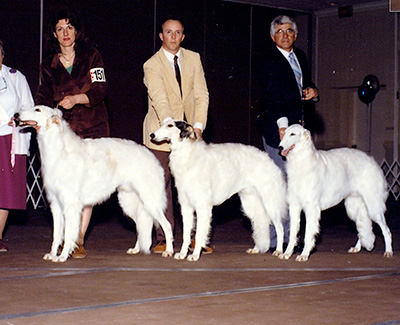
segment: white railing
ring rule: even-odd
[[[38,151],[29,157],[28,157],[27,180],[27,207],[35,209],[42,208],[47,208],[48,205],[44,191],[40,169],[41,166],[40,161],[40,156]]]
[[[389,187],[389,192],[393,195],[396,200],[398,200],[400,196],[400,165],[398,161],[394,161],[391,165],[384,160],[381,164],[381,167],[383,171]]]

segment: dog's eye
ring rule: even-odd
[[[36,108],[35,111],[37,112],[41,112],[40,108]]]
[[[172,124],[168,124],[168,127],[171,128],[175,125]]]
[[[295,133],[291,133],[290,136],[295,136],[296,134]]]

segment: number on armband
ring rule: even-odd
[[[104,68],[98,67],[99,68],[94,68],[90,70],[91,81],[92,83],[97,82],[105,82],[106,80],[105,75]]]

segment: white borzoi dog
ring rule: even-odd
[[[283,219],[287,212],[286,197],[286,184],[281,171],[267,154],[254,147],[238,144],[206,144],[203,140],[196,140],[192,127],[184,121],[175,121],[170,118],[164,121],[162,126],[150,136],[155,142],[169,141],[171,146],[170,163],[171,171],[175,179],[183,220],[183,242],[180,252],[175,254],[175,259],[184,260],[187,255],[194,223],[194,213],[196,213],[197,221],[195,240],[195,247],[193,253],[186,258],[190,261],[197,261],[200,256],[201,250],[208,242],[213,206],[221,204],[237,192],[241,200],[243,211],[251,221],[253,230],[254,248],[246,250],[250,254],[264,253],[269,250],[270,246],[269,226],[272,221],[276,229],[277,237],[277,248],[273,255],[277,256],[283,252]]]
[[[373,234],[372,221],[376,222],[381,228],[385,243],[385,257],[393,256],[391,233],[386,223],[384,213],[386,209],[385,203],[388,195],[386,182],[383,174],[379,166],[372,157],[359,150],[346,148],[333,149],[328,151],[316,150],[311,138],[310,132],[297,124],[287,128],[280,144],[281,154],[287,158],[288,191],[289,214],[291,223],[289,243],[285,253],[280,256],[281,259],[289,259],[292,254],[297,242],[297,236],[300,225],[300,214],[303,209],[306,217],[306,223],[304,243],[304,248],[301,255],[297,256],[296,261],[307,261],[310,253],[315,244],[315,237],[319,231],[319,224],[321,211],[337,205],[343,200],[349,217],[355,222],[358,232],[358,240],[355,246],[349,249],[349,253],[358,253],[364,246],[369,252],[374,248],[375,235]]]
[[[161,225],[166,235],[167,248],[163,256],[173,256],[173,239],[172,228],[164,215],[166,204],[165,184],[163,170],[155,156],[146,148],[132,141],[112,138],[88,139],[82,139],[72,131],[66,121],[62,119],[62,114],[60,110],[44,106],[36,106],[30,110],[17,113],[14,118],[22,126],[33,126],[37,128],[37,136],[41,160],[41,165],[44,184],[54,221],[53,241],[50,253],[45,255],[43,259],[55,262],[64,262],[76,246],[80,227],[81,210],[86,206],[92,206],[108,199],[113,192],[118,191],[118,198],[123,212],[136,222],[137,238],[136,247],[128,249],[127,254],[136,254],[141,252],[149,254],[152,241],[152,229],[154,223]],[[57,255],[58,246],[64,243],[61,255]]]

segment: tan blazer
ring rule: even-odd
[[[198,53],[181,48],[181,72],[182,98],[181,96],[179,86],[172,68],[161,47],[144,65],[144,83],[148,90],[148,111],[144,120],[143,129],[143,142],[145,146],[152,149],[162,151],[171,151],[167,143],[159,144],[152,142],[150,138],[150,134],[159,128],[166,117],[183,120],[184,116],[189,124],[201,123],[204,127],[206,126],[209,101],[209,95],[200,56]]]

